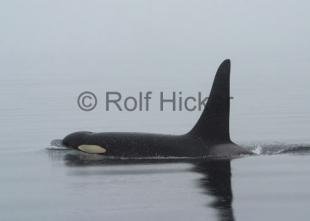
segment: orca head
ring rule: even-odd
[[[62,141],[64,146],[75,149],[78,149],[78,147],[85,144],[89,135],[93,134],[93,132],[83,131],[79,132],[72,133],[66,136]]]

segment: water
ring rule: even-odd
[[[276,108],[277,103],[263,103],[259,109],[248,109],[245,101],[236,97],[232,102],[232,136],[234,141],[243,145],[261,155],[225,161],[217,161],[213,162],[189,159],[115,160],[107,160],[96,156],[50,146],[51,141],[60,138],[73,131],[81,130],[104,131],[139,131],[169,133],[183,133],[193,125],[199,113],[162,112],[134,113],[106,112],[99,109],[89,113],[80,111],[76,106],[76,93],[84,87],[84,81],[78,82],[75,87],[70,84],[71,78],[57,76],[46,78],[34,74],[22,79],[15,76],[8,76],[5,84],[1,82],[3,90],[1,97],[7,105],[1,107],[1,124],[0,173],[0,218],[5,221],[32,220],[187,220],[260,220],[264,219],[283,220],[307,220],[310,214],[307,206],[310,201],[309,186],[310,182],[309,125],[310,116],[304,101],[308,92],[306,87],[297,94],[291,96],[291,100],[298,98],[295,106],[280,106],[276,116],[267,106]],[[144,80],[144,84],[151,84]],[[79,78],[83,75],[75,75]]]
[[[189,1],[161,0],[153,1],[125,0],[105,1],[18,1],[13,0],[0,2],[0,89],[0,221],[42,220],[218,220],[308,220],[310,200],[310,153],[310,107],[309,103],[310,57],[309,1],[301,1],[297,4],[292,1]],[[259,156],[245,157],[228,161],[218,161],[186,159],[111,160],[70,150],[65,150],[50,144],[53,140],[62,138],[69,133],[80,130],[101,131],[128,131],[181,134],[190,130],[200,115],[199,111],[159,111],[158,95],[162,90],[168,94],[174,91],[190,96],[198,92],[209,93],[215,72],[221,61],[226,58],[232,59],[231,94],[234,98],[231,102],[231,137],[235,142],[253,150]],[[149,112],[105,111],[104,106],[105,91],[119,91],[125,96],[135,96],[141,91],[152,91],[154,95]],[[79,94],[86,90],[94,92],[98,98],[98,106],[93,112],[83,112],[78,108],[76,100]]]
[[[290,220],[294,219],[307,220],[310,214],[307,206],[310,201],[309,186],[310,182],[309,119],[308,105],[305,101],[309,91],[306,87],[291,95],[289,100],[293,105],[279,105],[274,96],[262,103],[259,108],[250,108],[247,104],[254,97],[261,97],[267,93],[256,86],[257,93],[251,89],[233,90],[237,95],[232,101],[231,125],[232,137],[234,141],[254,151],[258,156],[240,158],[229,161],[216,161],[185,159],[113,160],[104,159],[100,157],[58,147],[55,139],[61,138],[72,131],[82,130],[103,131],[142,131],[180,134],[188,130],[198,118],[199,112],[162,112],[152,111],[145,113],[109,112],[99,109],[89,113],[80,111],[76,105],[76,94],[85,88],[85,81],[82,81],[83,74],[76,74],[75,85],[70,84],[73,76],[42,76],[38,74],[31,74],[26,77],[6,76],[6,81],[1,83],[3,91],[1,97],[5,104],[1,108],[0,183],[0,218],[5,221],[32,220],[187,220]],[[146,79],[141,79],[138,84],[153,85]],[[98,92],[105,90],[103,85]],[[103,77],[97,75],[97,81]],[[242,100],[243,93],[248,94]]]
[[[113,220],[156,220],[160,219],[167,220],[175,219],[184,220],[192,219],[197,220],[259,220],[264,219],[291,220],[295,218],[306,221],[310,214],[307,209],[310,199],[309,186],[310,180],[309,176],[310,170],[308,165],[310,154],[295,155],[289,154],[250,157],[232,160],[189,160],[181,159],[127,160],[107,160],[98,156],[85,154],[70,150],[60,150],[54,149],[1,154],[0,166],[1,178],[1,220],[23,220],[27,219],[36,220],[83,220],[87,219],[98,220],[106,219]]]

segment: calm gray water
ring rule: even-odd
[[[32,150],[13,153],[1,153],[0,167],[1,177],[1,198],[0,202],[1,220],[91,220],[176,220],[263,220],[307,220],[310,214],[308,208],[310,197],[309,187],[310,181],[309,175],[310,171],[309,164],[310,154],[304,155],[283,155],[261,156],[238,159],[231,161],[205,161],[193,160],[189,162],[172,160],[113,160],[109,162],[98,157],[67,150]]]
[[[8,77],[6,83],[1,82],[3,91],[1,95],[10,105],[1,107],[1,124],[0,173],[0,220],[16,221],[21,220],[146,220],[261,220],[307,220],[310,214],[308,207],[310,200],[310,170],[309,113],[307,109],[294,109],[290,105],[277,107],[277,103],[263,103],[261,108],[248,110],[244,102],[235,97],[232,101],[232,136],[234,141],[254,150],[259,156],[241,158],[230,161],[210,161],[168,159],[138,160],[129,161],[123,160],[108,161],[97,156],[85,154],[72,150],[65,150],[49,144],[55,139],[61,138],[71,131],[81,130],[108,131],[141,131],[171,133],[182,133],[192,126],[199,114],[194,112],[160,112],[152,111],[145,113],[107,112],[99,109],[89,113],[83,112],[76,107],[75,87],[84,89],[84,81],[75,81],[75,85],[69,84],[73,79],[65,77],[45,78],[39,75],[28,75],[28,78]],[[290,102],[301,106],[305,105],[303,100],[309,92],[306,87],[299,90],[299,95],[291,95]],[[241,110],[237,105],[244,105],[245,109]],[[277,113],[270,110],[271,105]],[[246,96],[246,101],[252,101]],[[249,95],[253,91],[248,89]]]
[[[310,60],[310,50],[309,1],[243,1],[179,1],[172,0],[142,1],[138,0],[92,1],[23,1],[14,0],[0,2],[0,142],[0,221],[31,220],[208,220],[308,220],[310,200],[310,106],[309,102]],[[253,150],[260,155],[225,161],[209,161],[170,159],[136,160],[108,160],[95,156],[62,149],[50,145],[51,141],[62,138],[68,133],[80,130],[103,131],[131,131],[176,134],[187,132],[195,123],[201,112],[174,111],[159,111],[158,95],[162,90],[168,95],[174,91],[181,92],[186,96],[194,95],[200,91],[208,95],[216,69],[224,58],[232,59],[231,94],[234,98],[231,102],[231,137],[235,142]],[[153,91],[153,96],[150,112],[104,111],[105,91],[119,91],[125,96],[136,96],[139,92]],[[76,101],[79,94],[86,90],[94,92],[98,99],[97,109],[85,113],[79,109]]]

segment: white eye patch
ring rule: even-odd
[[[102,154],[106,152],[107,150],[104,148],[100,146],[96,145],[81,145],[77,148],[80,150],[87,153],[94,154]]]

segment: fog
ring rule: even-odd
[[[121,92],[125,95],[134,95],[141,91],[180,91],[189,95],[202,91],[208,95],[216,69],[223,59],[230,58],[232,63],[231,93],[233,97],[231,111],[231,129],[234,140],[243,142],[270,141],[282,141],[305,142],[309,141],[310,117],[309,95],[310,51],[309,1],[303,1],[185,1],[160,0],[152,1],[123,0],[103,1],[58,0],[50,1],[39,0],[19,1],[11,0],[0,2],[0,72],[1,78],[0,111],[1,135],[4,142],[24,147],[35,139],[39,148],[54,138],[61,137],[68,133],[79,129],[101,131],[140,131],[166,133],[184,133],[192,127],[199,116],[200,112],[168,111],[131,112],[105,111],[101,104],[107,90]],[[79,94],[86,90],[94,92],[99,99],[98,106],[93,112],[83,112],[77,107],[76,100]]]

